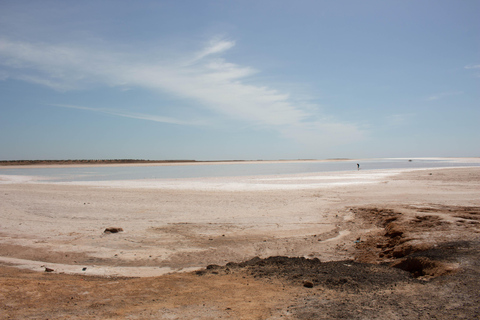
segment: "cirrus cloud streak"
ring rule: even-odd
[[[178,54],[176,58],[164,59],[156,58],[137,52],[124,52],[86,46],[11,41],[3,37],[0,41],[0,64],[3,68],[3,79],[12,78],[43,85],[60,91],[85,90],[93,87],[104,86],[125,88],[134,87],[145,88],[163,94],[175,96],[188,100],[193,107],[207,109],[211,112],[249,123],[258,128],[273,129],[285,136],[292,138],[311,139],[336,141],[336,137],[342,137],[338,142],[346,142],[361,139],[364,133],[356,125],[335,120],[325,121],[325,116],[315,113],[311,104],[306,105],[287,94],[274,89],[266,85],[255,85],[245,79],[251,80],[258,72],[255,68],[240,65],[226,61],[221,55],[236,45],[234,41],[214,39],[198,52]],[[77,108],[133,118],[186,125],[196,125],[206,123],[202,121],[187,120],[102,108],[81,107],[56,103],[57,106]]]

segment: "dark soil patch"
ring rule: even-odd
[[[263,259],[256,257],[248,261],[240,263],[229,263],[225,266],[210,265],[204,270],[198,272],[197,274],[201,275],[207,273],[219,274],[220,273],[245,272],[255,278],[280,279],[286,280],[292,284],[302,286],[306,282],[311,282],[314,287],[319,286],[344,291],[357,291],[363,288],[376,288],[388,286],[394,283],[415,281],[408,273],[398,269],[391,268],[385,265],[377,265],[357,262],[349,260],[342,261],[322,262],[318,259],[310,259],[295,257],[276,256]]]
[[[394,269],[386,264],[375,264],[350,261],[321,262],[317,259],[274,257],[264,259],[256,258],[240,263],[230,263],[224,266],[210,265],[204,270],[198,271],[196,275],[219,275],[237,273],[268,281],[280,280],[289,285],[298,287],[299,294],[292,298],[292,302],[287,308],[285,315],[287,319],[478,319],[480,315],[478,304],[480,300],[480,241],[448,242],[429,250],[414,253],[403,259],[398,259]],[[445,272],[445,266],[456,264],[460,266],[456,273]],[[433,272],[437,275],[429,281],[419,280]]]

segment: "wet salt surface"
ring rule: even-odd
[[[103,181],[84,181],[62,182],[52,182],[64,185],[77,185],[101,187],[128,188],[162,189],[179,190],[231,191],[291,190],[312,189],[370,183],[374,183],[403,171],[404,170],[373,170],[352,173],[340,172],[316,173],[297,175],[282,175],[278,177],[266,176],[230,177],[208,178],[160,179],[125,180]]]
[[[430,158],[426,159],[385,159],[363,160],[317,161],[311,161],[236,163],[213,163],[205,165],[194,164],[134,166],[93,166],[77,167],[67,166],[63,167],[23,168],[16,168],[0,167],[0,175],[35,176],[43,177],[42,180],[51,182],[92,181],[129,180],[148,179],[167,179],[190,178],[221,177],[291,174],[300,174],[318,172],[351,171],[357,169],[357,163],[360,163],[360,170],[397,169],[432,168],[441,167],[480,166],[480,158],[475,161],[462,161],[462,159]]]
[[[199,190],[261,190],[304,189],[365,183],[372,183],[404,171],[429,168],[446,168],[480,166],[480,159],[461,159],[429,158],[431,159],[385,159],[363,160],[275,162],[253,163],[194,164],[134,166],[108,166],[21,168],[0,168],[0,183],[46,183],[68,185],[81,185],[103,187],[138,188],[182,189]],[[357,163],[361,165],[357,171]]]

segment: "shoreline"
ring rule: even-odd
[[[312,163],[335,162],[358,162],[365,161],[388,160],[405,160],[420,161],[424,160],[443,161],[449,161],[465,163],[480,163],[480,157],[420,157],[416,158],[381,158],[337,159],[308,159],[286,160],[210,160],[203,161],[201,160],[175,160],[145,161],[126,163],[115,163],[109,162],[103,163],[95,162],[83,163],[74,159],[72,163],[55,163],[62,160],[52,160],[52,164],[10,164],[6,165],[1,163],[11,161],[0,161],[0,173],[2,169],[41,168],[73,168],[96,167],[135,167],[158,166],[185,166],[208,165],[250,164],[288,163]]]
[[[80,186],[98,188],[144,189],[185,190],[210,191],[241,191],[262,190],[266,191],[279,190],[300,190],[353,185],[367,183],[374,183],[386,178],[406,172],[422,170],[460,169],[465,167],[442,167],[438,168],[387,169],[320,172],[296,174],[282,174],[242,176],[186,178],[133,179],[126,180],[84,181],[64,181],[60,182],[44,181],[42,176],[13,175],[0,175],[0,184],[19,184],[42,185],[73,186]]]
[[[298,159],[294,160],[150,160],[131,160],[124,161],[106,160],[94,161],[70,160],[54,160],[24,161],[27,163],[17,164],[8,164],[6,163],[25,162],[23,161],[0,161],[0,169],[5,168],[46,168],[69,167],[108,167],[151,166],[173,166],[196,165],[229,164],[258,163],[276,163],[315,162],[338,161],[355,161],[350,159],[327,159],[323,160],[311,159]]]
[[[60,186],[79,186],[95,188],[103,188],[167,190],[216,191],[236,192],[251,191],[313,190],[317,189],[343,187],[378,183],[386,179],[408,172],[441,170],[471,168],[476,168],[480,166],[455,166],[453,167],[409,168],[391,169],[382,169],[339,171],[333,171],[287,174],[274,174],[243,176],[232,176],[185,178],[167,178],[116,180],[78,181],[48,181],[46,177],[40,176],[16,175],[2,175],[0,169],[0,185],[5,184],[53,185]]]

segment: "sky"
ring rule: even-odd
[[[480,0],[410,0],[400,1],[378,0],[327,0],[149,1],[104,0],[60,1],[0,0],[0,160],[41,159],[132,159],[251,160],[403,157],[479,157],[480,150]]]

